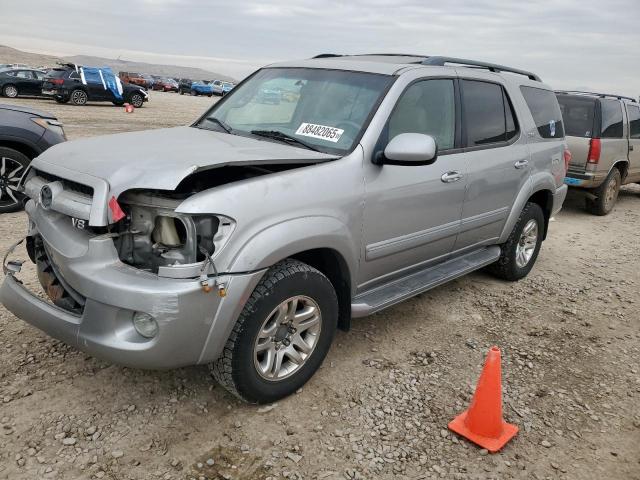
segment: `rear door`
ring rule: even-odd
[[[623,113],[623,104],[619,99],[600,98],[601,120],[601,153],[597,171],[605,175],[610,171],[614,164],[627,161],[629,154],[629,146]]]
[[[529,178],[529,153],[525,138],[521,135],[519,123],[514,112],[513,103],[504,87],[500,84],[489,80],[461,79],[461,100],[463,116],[463,142],[468,173],[468,181],[462,213],[461,230],[454,245],[456,251],[488,243],[499,237],[517,194]]]
[[[34,95],[39,94],[40,88],[40,83],[35,77],[31,71],[27,70],[21,70],[16,73],[15,77],[16,79],[16,85],[20,94],[27,95]]]
[[[626,105],[629,121],[629,169],[628,182],[640,182],[640,105],[627,103]]]
[[[557,94],[557,98],[561,109],[565,130],[566,139],[572,155],[569,167],[571,171],[578,173],[582,173],[586,170],[591,138],[596,137],[599,133],[597,100],[593,97],[564,94]]]

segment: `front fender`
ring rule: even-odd
[[[248,272],[267,268],[284,259],[308,250],[319,249],[330,249],[335,251],[343,257],[349,269],[350,284],[355,286],[356,282],[355,274],[359,258],[359,249],[353,240],[349,227],[336,218],[327,216],[306,216],[285,221],[269,227],[252,236],[235,254],[230,263],[230,272]]]

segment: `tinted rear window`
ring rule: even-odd
[[[548,90],[533,87],[521,86],[520,89],[531,113],[537,129],[541,137],[546,139],[555,138],[564,138],[564,128],[562,116],[555,93]]]
[[[478,146],[508,141],[516,134],[516,126],[510,104],[505,106],[506,97],[501,86],[493,83],[478,81],[462,80],[462,100],[464,107],[467,146]]]
[[[601,105],[602,124],[601,131],[601,138],[622,138],[623,134],[623,117],[621,103],[617,100],[600,99]]]
[[[580,137],[592,137],[594,133],[594,121],[596,101],[592,98],[588,98],[566,95],[559,95],[557,96],[563,118],[566,135]]]
[[[632,105],[627,105],[627,110],[629,115],[630,127],[630,137],[636,139],[640,139],[640,107]]]
[[[66,77],[70,70],[54,69],[47,72],[46,76],[52,78],[61,78]]]

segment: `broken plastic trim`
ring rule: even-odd
[[[2,263],[3,271],[4,275],[13,275],[20,272],[21,268],[25,261],[19,260],[15,260],[7,262],[8,258],[19,245],[23,243],[25,239],[23,238],[11,245],[4,255]]]

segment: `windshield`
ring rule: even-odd
[[[244,83],[234,88],[225,99],[214,106],[196,126],[205,128],[229,130],[231,134],[268,136],[275,141],[297,142],[295,146],[305,145],[309,148],[332,154],[345,154],[353,149],[367,123],[371,114],[394,77],[375,74],[345,71],[297,68],[268,68],[259,71]]]

